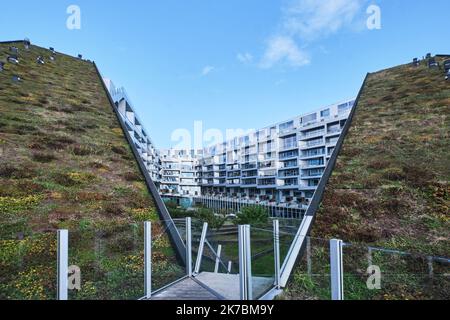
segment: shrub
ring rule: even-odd
[[[268,223],[269,219],[269,215],[268,211],[264,208],[260,206],[248,206],[242,208],[240,213],[238,213],[236,218],[234,222],[237,225],[247,225],[245,224],[254,225],[264,225]]]
[[[167,209],[171,210],[169,209],[177,209],[178,207],[178,205],[176,201],[172,200],[165,202],[165,204],[167,208]]]
[[[200,208],[195,211],[195,217],[200,220],[204,222],[207,222],[210,228],[215,229],[219,229],[223,226],[227,219],[223,216],[217,215],[210,209],[204,208]]]

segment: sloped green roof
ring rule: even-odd
[[[450,142],[449,138],[450,122],[450,82],[444,80],[444,71],[440,69],[429,69],[424,60],[418,68],[408,64],[370,74],[362,90],[350,128],[338,157],[336,166],[326,188],[321,206],[317,213],[312,232],[313,236],[325,238],[338,238],[351,242],[363,243],[427,254],[446,256],[450,255],[449,218]],[[440,56],[436,59],[441,63],[450,57]]]
[[[26,51],[22,43],[0,43],[0,59],[5,62],[11,45],[19,48],[19,65],[7,63],[0,77],[0,237],[14,236],[17,232],[44,231],[73,227],[84,221],[94,224],[116,224],[152,218],[155,205],[149,193],[135,158],[118,121],[93,63],[61,54],[56,54],[56,61],[50,61],[51,51],[35,46]],[[39,65],[36,61],[38,56],[44,57],[45,65]],[[21,82],[12,82],[13,75],[20,76]]]

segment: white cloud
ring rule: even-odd
[[[240,62],[245,64],[250,63],[253,61],[253,57],[250,53],[246,52],[247,53],[239,53],[237,56],[237,58]]]
[[[282,28],[292,36],[297,36],[305,40],[312,40],[335,33],[345,26],[349,26],[354,22],[356,17],[361,11],[363,3],[367,0],[295,0],[291,5],[284,9],[284,15],[282,23]]]
[[[202,76],[206,76],[208,75],[215,70],[215,67],[211,66],[205,66],[202,70],[201,74]]]
[[[310,63],[310,60],[308,56],[304,51],[300,49],[292,38],[287,36],[276,36],[269,39],[267,44],[267,48],[260,65],[263,68],[270,68],[278,63],[282,63],[289,66],[294,67],[299,67],[304,66]]]
[[[294,67],[298,67],[306,65],[310,63],[310,58],[305,49],[299,49],[298,41],[305,47],[313,42],[326,37],[337,32],[346,27],[356,30],[355,25],[360,22],[359,18],[359,14],[363,12],[363,5],[369,0],[293,0],[285,7],[281,9],[283,13],[280,23],[279,29],[267,42],[265,52],[260,65],[263,68],[269,68],[281,62]]]

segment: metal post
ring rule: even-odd
[[[145,295],[146,299],[151,299],[152,293],[152,288],[151,284],[152,280],[152,250],[151,227],[151,222],[146,221],[148,222],[144,222],[144,281]]]
[[[216,257],[214,273],[218,273],[219,269],[220,260],[222,248],[222,245],[218,245]]]
[[[274,250],[275,270],[275,285],[279,290],[280,288],[280,281],[281,283],[280,274],[280,247],[279,226],[279,221],[274,219],[273,223],[274,241]]]
[[[434,278],[434,274],[433,261],[433,256],[432,258],[431,256],[427,258],[428,262],[428,266],[429,278],[432,279]]]
[[[306,238],[307,244],[307,272],[309,276],[312,276],[312,267],[311,250],[311,238],[309,237]]]
[[[186,273],[188,277],[192,277],[192,237],[191,222],[191,218],[187,216],[186,221]]]
[[[199,274],[200,270],[203,253],[205,240],[206,240],[206,235],[208,227],[208,223],[205,222],[203,225],[202,233],[199,246],[195,268],[194,272],[195,274]]]
[[[243,225],[239,227],[239,261],[240,295],[240,300],[252,300],[252,286],[251,263],[251,259],[250,236],[250,225]]]
[[[229,261],[228,264],[228,269],[227,267],[228,273],[229,274],[230,274],[232,269],[232,261]]]
[[[331,276],[331,286],[332,300],[344,300],[343,277],[343,269],[342,244],[343,244],[342,240],[332,239],[330,242],[330,254]]]
[[[69,238],[68,230],[58,230],[57,235],[57,275],[58,279],[57,284],[57,300],[68,300],[68,249],[69,241],[68,236]]]

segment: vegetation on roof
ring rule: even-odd
[[[313,237],[327,239],[337,238],[352,243],[399,250],[426,255],[450,257],[449,219],[450,197],[450,138],[450,83],[446,81],[443,69],[429,69],[425,60],[418,67],[408,64],[370,74],[362,91],[351,126],[338,157],[336,166],[327,186],[322,203],[317,213],[312,232]],[[442,287],[436,291],[423,292],[423,286],[406,279],[389,290],[373,291],[371,297],[359,295],[360,298],[450,298],[448,277],[435,281],[441,281]],[[304,267],[300,265],[291,284],[291,295],[295,298],[304,293]],[[367,278],[365,269],[360,271],[364,286]],[[441,56],[435,59],[441,64],[449,57]],[[427,262],[422,262],[422,273],[427,273]],[[415,293],[407,290],[408,286],[417,289]],[[448,273],[448,266],[442,272]],[[367,249],[364,256],[367,262]]]
[[[26,51],[23,43],[0,44],[0,60],[6,61],[11,45],[19,48],[19,64],[4,63],[4,71],[0,72],[0,240],[4,240],[0,248],[0,298],[54,298],[55,285],[54,264],[42,268],[42,263],[53,260],[37,249],[22,243],[37,236],[37,243],[55,246],[55,230],[65,228],[72,232],[91,230],[102,230],[100,238],[104,243],[120,234],[116,249],[133,253],[128,246],[131,240],[124,235],[132,236],[130,229],[123,231],[124,226],[136,225],[145,220],[158,220],[154,203],[129,145],[113,110],[94,65],[90,62],[56,53],[54,61],[50,61],[51,51],[35,46]],[[96,259],[96,268],[91,267],[93,262],[85,257],[78,262],[87,280],[91,277],[86,273],[92,271],[92,276],[111,272],[112,262],[107,260],[103,267],[101,258]],[[167,240],[159,261],[173,261],[174,255]],[[20,282],[32,277],[40,288],[27,292],[26,285]],[[40,268],[30,265],[17,277],[18,264],[24,266],[23,260],[35,261]],[[87,256],[91,254],[82,250],[85,244],[81,235],[79,254]],[[16,250],[7,250],[7,240],[15,241]],[[99,291],[102,286],[93,280],[91,285]],[[40,236],[49,233],[51,244]],[[142,262],[141,251],[128,265],[137,259]],[[21,78],[20,82],[11,81],[15,74]],[[43,56],[44,64],[39,64],[36,59]],[[19,247],[24,250],[18,255]],[[92,293],[91,298],[99,296]],[[54,273],[48,272],[49,267]]]

